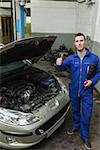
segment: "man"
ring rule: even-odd
[[[68,131],[67,132],[68,135],[73,135],[76,131],[80,130],[80,135],[83,141],[85,146],[87,149],[91,149],[91,144],[89,138],[90,123],[92,114],[93,102],[93,88],[95,84],[100,78],[100,61],[99,57],[94,54],[88,49],[85,47],[86,39],[83,33],[78,33],[75,35],[75,39],[74,43],[76,48],[76,50],[74,54],[69,56],[64,60],[63,61],[62,57],[57,58],[56,63],[57,68],[61,69],[62,70],[66,69],[66,67],[69,67],[70,68],[70,72],[71,82],[69,88],[69,92],[71,105],[72,113],[72,129]]]

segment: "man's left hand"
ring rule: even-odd
[[[90,87],[92,83],[92,81],[90,80],[85,80],[84,83],[84,87]]]

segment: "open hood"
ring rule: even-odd
[[[35,57],[37,61],[40,57],[42,57],[49,49],[50,51],[50,49],[56,38],[56,36],[45,36],[43,37],[33,37],[26,39],[18,41],[14,41],[14,42],[8,44],[1,48],[0,53],[0,65],[3,65],[17,61],[28,59],[33,59],[33,61]]]

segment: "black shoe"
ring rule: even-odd
[[[78,129],[74,128],[71,129],[65,132],[69,135],[72,135],[79,131]]]
[[[90,141],[88,140],[83,140],[84,144],[84,146],[85,146],[87,150],[91,150],[92,147]]]

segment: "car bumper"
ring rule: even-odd
[[[1,130],[0,133],[0,146],[3,147],[10,149],[14,149],[25,148],[29,147],[38,143],[45,138],[48,138],[59,126],[63,123],[67,112],[68,112],[69,108],[69,102],[67,102],[67,103],[63,105],[61,109],[54,115],[50,114],[53,116],[50,119],[38,126],[39,127],[35,129],[33,128],[34,129],[31,128],[30,130],[26,130],[25,132],[25,129],[22,133],[22,131],[18,133],[16,132],[6,132],[5,130]]]

